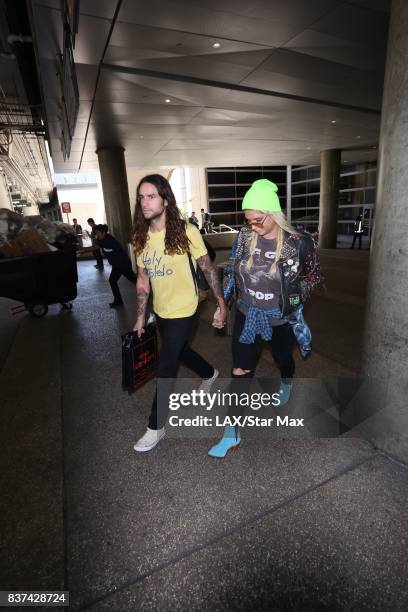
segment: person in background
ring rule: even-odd
[[[218,302],[218,307],[214,315],[213,326],[217,328],[223,327],[227,312],[217,271],[211,261],[199,231],[194,225],[185,222],[182,218],[169,182],[162,175],[154,174],[143,178],[137,187],[133,229],[133,241],[138,267],[137,292],[137,317],[134,329],[140,338],[144,330],[147,304],[151,289],[153,296],[153,308],[161,338],[161,343],[157,367],[157,377],[167,389],[176,375],[180,361],[203,379],[200,389],[208,391],[220,372],[190,347],[189,342],[193,329],[198,303],[198,293],[196,281],[195,265],[199,265]],[[134,451],[143,452],[153,449],[165,434],[165,426],[169,410],[168,400],[160,401],[156,391],[146,432],[134,445]]]
[[[108,231],[108,226],[103,224],[95,225],[95,245],[90,247],[85,248],[82,252],[89,252],[102,248],[104,254],[111,265],[112,269],[109,279],[114,299],[109,305],[112,309],[123,305],[122,297],[117,283],[122,275],[135,285],[137,277],[133,271],[131,262],[127,254],[121,245]]]
[[[201,208],[202,229],[204,229],[205,233],[210,233],[212,228],[211,217],[210,213],[209,212],[205,212],[203,208]]]
[[[303,305],[313,288],[322,281],[317,247],[309,234],[295,230],[289,223],[281,210],[276,184],[266,179],[260,179],[254,182],[243,198],[242,205],[245,215],[247,226],[241,229],[232,248],[230,260],[225,270],[226,282],[224,290],[225,302],[229,302],[235,294],[237,298],[232,343],[233,366],[231,388],[243,389],[250,385],[250,380],[254,375],[263,340],[267,343],[280,373],[279,402],[281,406],[289,400],[295,368],[295,364],[292,354],[296,338],[303,358],[311,352],[311,334],[302,314]],[[240,435],[237,427],[227,425],[222,439],[210,449],[208,454],[212,457],[225,457],[228,451],[238,446],[240,442]],[[240,406],[234,405],[235,416],[239,416]]]
[[[353,232],[354,234],[352,244],[350,248],[353,249],[357,238],[358,238],[359,242],[359,250],[361,249],[362,245],[362,238],[364,230],[364,226],[363,215],[359,214],[354,223],[354,228]]]
[[[192,211],[192,213],[190,217],[189,218],[189,223],[193,224],[194,225],[198,228],[199,228],[199,221],[197,217],[195,215],[195,211]]]
[[[77,243],[80,248],[82,248],[83,244],[82,231],[82,226],[79,224],[78,223],[76,218],[74,218],[73,221],[73,225],[74,231],[76,235],[77,239]]]
[[[103,258],[102,257],[100,248],[93,250],[93,254],[96,260],[97,264],[94,266],[96,269],[103,270],[104,268]],[[96,246],[96,240],[95,229],[96,225],[94,219],[90,217],[87,221],[88,224],[91,228],[91,233],[87,235],[90,235],[92,246]]]

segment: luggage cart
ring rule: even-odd
[[[76,255],[75,250],[67,250],[42,253],[18,258],[0,259],[0,296],[22,302],[33,317],[42,317],[47,314],[49,305],[59,303],[65,309],[72,310],[71,301],[77,297],[77,285],[78,281]]]

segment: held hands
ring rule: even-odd
[[[215,312],[213,319],[212,326],[218,329],[222,329],[225,325],[226,323],[227,313],[227,309],[225,305],[221,305],[223,306],[218,306]]]

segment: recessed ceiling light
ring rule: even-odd
[[[336,124],[336,120],[331,120],[332,125],[333,124]]]
[[[361,136],[359,135],[356,136],[357,139],[361,139]]]
[[[310,150],[311,150],[311,147],[310,146],[305,149]]]
[[[217,42],[214,42],[212,45],[213,48],[219,48],[221,47],[221,43]]]
[[[166,103],[170,103],[171,101],[172,100],[168,98],[166,99],[165,100]]]

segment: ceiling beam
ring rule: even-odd
[[[209,87],[268,96],[297,101],[305,103],[314,104],[373,115],[381,116],[381,110],[367,107],[356,106],[332,101],[324,100],[269,90],[261,89],[244,85],[210,80],[186,75],[181,75],[140,68],[117,65],[102,62],[99,69],[108,71],[161,79],[180,82],[184,82],[201,85]]]

